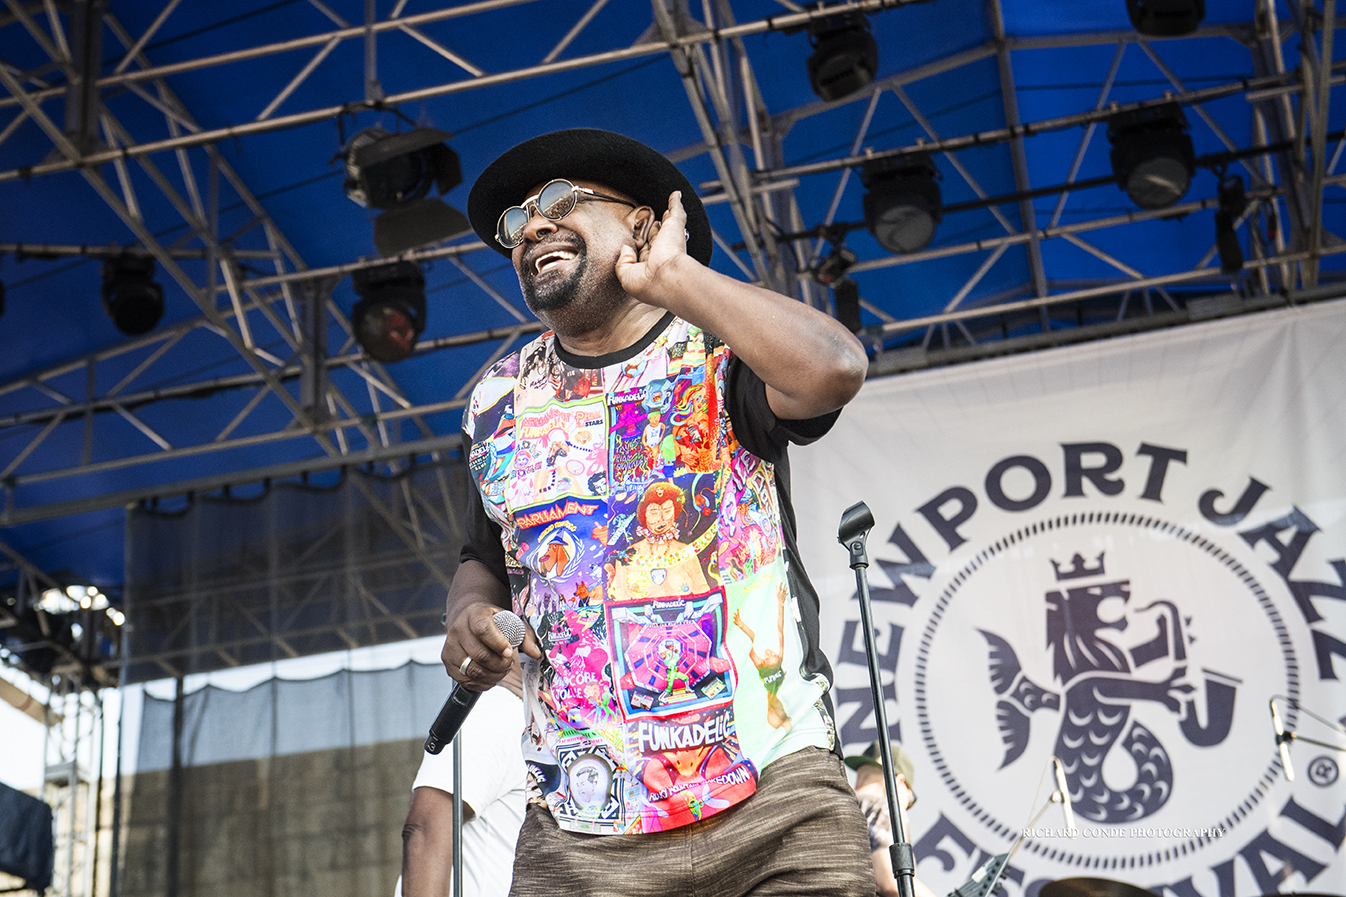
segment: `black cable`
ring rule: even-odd
[[[503,112],[466,126],[456,129],[452,132],[455,136],[470,130],[500,121],[531,110],[564,97],[569,96],[637,71],[645,67],[664,60],[664,56],[654,56],[611,74],[576,86],[509,111]]]
[[[279,0],[266,6],[230,17],[219,22],[188,31],[181,34],[166,38],[146,46],[143,51],[148,52],[225,27],[295,4],[301,0]],[[117,57],[110,62],[119,62],[121,57]]]
[[[1015,85],[1018,91],[1033,91],[1048,90],[1052,91],[1071,90],[1088,90],[1096,92],[1104,85],[1100,83],[1083,83],[1052,85]],[[1120,80],[1113,82],[1113,88],[1126,87],[1150,87],[1159,86],[1170,90],[1174,88],[1171,81],[1161,78],[1148,79]],[[1218,83],[1226,83],[1244,78],[1245,74],[1236,75],[1205,75],[1182,78],[1184,83],[1205,82]]]
[[[930,113],[927,117],[930,121],[935,121],[948,114],[980,103],[999,98],[1000,92],[988,92]],[[816,159],[833,157],[839,152],[849,154],[851,143],[835,145],[793,160],[790,165],[806,164]],[[866,134],[866,140],[892,135],[915,127],[918,123],[913,119],[892,127],[871,131]]]
[[[927,117],[932,122],[950,113],[990,100],[998,99],[1001,95],[999,91],[985,93],[930,113]],[[1035,90],[1091,90],[1096,92],[1103,85],[1082,83],[1062,85],[1016,85],[1016,90],[1024,91]],[[828,158],[841,151],[849,152],[849,143],[820,150],[794,160],[791,165],[805,164],[820,158]],[[1114,81],[1114,89],[1121,87],[1140,87],[1159,86],[1172,87],[1171,82],[1161,79],[1139,79],[1132,81]],[[895,126],[869,132],[866,136],[871,139],[899,133],[918,124],[912,120]],[[1227,83],[1243,76],[1221,76],[1211,75],[1185,79],[1189,82]]]

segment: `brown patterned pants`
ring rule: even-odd
[[[792,895],[828,897],[872,897],[875,891],[866,825],[839,758],[828,750],[807,748],[774,761],[762,772],[756,792],[747,800],[708,819],[664,833],[607,836],[571,833],[560,829],[546,808],[530,805],[518,840],[511,897],[730,897]]]

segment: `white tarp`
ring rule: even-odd
[[[182,763],[187,766],[202,766],[424,738],[452,685],[440,663],[409,660],[395,669],[343,669],[306,679],[271,677],[242,691],[208,684],[183,696]],[[146,693],[139,713],[136,771],[142,773],[169,769],[172,765],[174,699]],[[328,655],[306,659],[315,667],[335,659]],[[228,674],[207,674],[224,680]]]
[[[1339,301],[869,382],[824,441],[794,454],[795,494],[807,567],[823,599],[823,645],[836,666],[842,739],[854,754],[875,737],[854,573],[836,536],[843,510],[863,500],[876,521],[867,542],[868,572],[890,731],[914,758],[918,799],[911,818],[919,876],[940,895],[960,886],[988,856],[1005,852],[1046,805],[1006,873],[1008,895],[1034,897],[1045,882],[1080,877],[1111,879],[1185,897],[1242,897],[1280,891],[1346,893],[1346,783],[1338,775],[1346,754],[1301,739],[1346,745],[1333,726],[1346,710],[1346,460],[1346,302]],[[1051,756],[1061,759],[1076,812],[1077,838],[1064,837],[1063,808],[1049,802]],[[1282,775],[1269,709],[1272,696],[1299,740],[1290,745],[1294,782]]]

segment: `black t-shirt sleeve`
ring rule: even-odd
[[[803,635],[804,651],[801,668],[808,676],[820,675],[830,683],[834,677],[830,663],[820,646],[820,600],[804,568],[798,552],[797,525],[791,495],[788,444],[809,444],[827,433],[838,418],[840,410],[807,420],[782,420],[777,418],[768,404],[764,382],[736,357],[731,359],[726,374],[725,402],[736,438],[745,449],[772,464],[779,504],[790,591],[797,599],[796,606]],[[829,716],[836,717],[829,693],[822,698]],[[839,738],[833,748],[840,755],[842,746]]]
[[[726,375],[726,405],[737,440],[754,455],[773,463],[779,463],[784,459],[789,444],[805,445],[814,442],[828,432],[840,415],[840,409],[818,417],[804,420],[784,420],[777,418],[768,403],[764,381],[736,356],[729,363]]]

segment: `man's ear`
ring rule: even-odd
[[[648,206],[641,206],[632,210],[628,217],[632,232],[633,239],[638,249],[646,245],[651,237],[651,232],[654,224],[657,219],[652,208]]]

